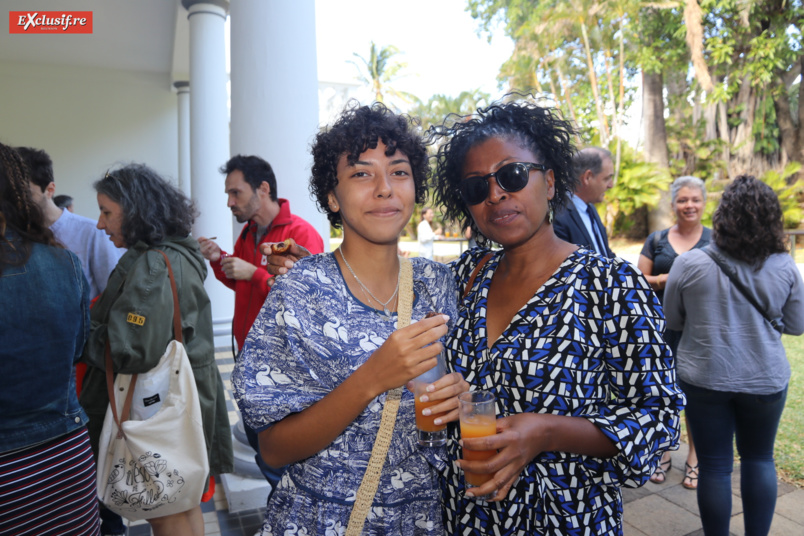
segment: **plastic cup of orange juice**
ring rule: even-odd
[[[428,447],[442,446],[446,443],[447,432],[445,423],[437,425],[433,421],[444,414],[423,415],[422,411],[427,408],[439,403],[444,400],[421,402],[420,397],[426,393],[426,387],[446,374],[445,358],[442,351],[437,358],[437,363],[435,367],[412,380],[415,399],[415,412],[418,441],[420,445]]]
[[[459,395],[459,412],[461,437],[465,439],[490,436],[496,434],[496,411],[494,394],[488,391],[478,390],[463,393]],[[474,473],[464,470],[464,477],[467,488],[482,486],[492,478],[493,474],[482,474]],[[486,460],[497,454],[497,450],[473,450],[463,447],[463,459],[471,461]],[[476,497],[478,499],[487,500],[495,497],[496,491],[490,494]]]

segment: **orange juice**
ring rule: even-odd
[[[433,420],[444,415],[445,414],[439,414],[423,415],[422,413],[423,409],[431,407],[442,401],[436,401],[420,402],[419,396],[415,396],[415,408],[416,426],[418,430],[429,432],[436,432],[447,429],[445,424],[436,425]]]
[[[491,436],[496,434],[496,419],[492,416],[476,415],[469,417],[465,417],[460,420],[461,437],[465,439]],[[486,460],[494,456],[498,452],[495,450],[485,450],[481,451],[473,450],[463,447],[463,459],[471,461],[481,461]],[[493,474],[477,474],[464,470],[465,479],[468,485],[472,487],[480,486],[488,481],[492,478]]]

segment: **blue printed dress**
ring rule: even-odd
[[[609,460],[560,452],[543,452],[525,467],[504,501],[492,504],[465,497],[462,473],[452,462],[447,466],[445,486],[446,522],[449,535],[622,535],[622,502],[620,486],[638,487],[650,479],[662,451],[675,448],[679,437],[679,414],[685,401],[675,382],[674,358],[662,338],[664,319],[661,307],[643,276],[622,259],[606,259],[583,248],[571,254],[518,313],[489,350],[486,337],[486,305],[490,282],[503,254],[498,251],[482,269],[467,297],[459,304],[459,315],[448,342],[447,357],[451,368],[462,373],[473,389],[488,389],[497,396],[497,418],[527,412],[586,417],[617,445],[618,454]],[[453,266],[460,290],[487,250],[475,249],[465,253]],[[457,427],[450,424],[449,458],[453,461],[461,457]]]
[[[288,275],[278,278],[248,336],[232,377],[235,397],[247,423],[260,432],[288,415],[304,410],[324,397],[364,363],[396,328],[396,313],[391,320],[357,300],[348,289],[332,253],[303,258]],[[376,437],[385,400],[384,394],[377,397],[346,430],[325,449],[311,457],[289,465],[268,504],[262,536],[343,534]],[[362,534],[443,535],[441,491],[437,471],[444,468],[444,449],[423,448],[417,445],[413,395],[404,388],[392,441],[376,495]],[[411,322],[422,319],[428,311],[437,311],[456,318],[456,291],[452,272],[447,266],[414,257],[412,261],[415,296]]]

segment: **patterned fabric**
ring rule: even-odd
[[[0,534],[7,536],[98,536],[100,532],[96,486],[96,470],[88,435],[84,426],[67,434],[34,446],[0,454]]]
[[[490,503],[464,498],[463,476],[454,463],[447,465],[445,493],[448,533],[464,535],[622,535],[622,502],[620,486],[637,487],[648,481],[663,451],[675,447],[679,437],[679,417],[685,399],[675,384],[674,360],[661,335],[665,325],[661,307],[643,277],[628,263],[620,259],[605,259],[583,248],[570,255],[518,313],[490,350],[486,338],[486,305],[490,281],[503,254],[499,251],[483,268],[466,299],[460,304],[458,320],[448,343],[447,360],[476,389],[488,389],[496,394],[498,418],[528,411],[589,418],[618,447],[618,455],[608,460],[560,452],[543,452],[525,467],[503,502]],[[476,264],[487,251],[476,249],[465,253],[453,266],[461,290]],[[449,459],[460,459],[457,426],[450,426]]]
[[[395,318],[389,319],[358,301],[348,290],[333,253],[302,258],[291,273],[278,279],[246,340],[245,347],[232,375],[234,393],[248,425],[260,431],[292,413],[300,412],[324,397],[364,363],[395,329]],[[385,393],[376,398],[346,430],[325,449],[308,459],[289,465],[268,505],[262,535],[303,534],[341,534],[347,524],[356,492],[364,473],[379,425],[385,398]],[[362,534],[442,534],[442,501],[436,468],[444,468],[444,449],[420,448],[416,441],[413,394],[404,389],[392,441],[375,500]],[[412,322],[422,319],[427,312],[435,310],[456,318],[456,296],[452,273],[447,266],[414,257],[413,262],[415,300],[413,305]]]

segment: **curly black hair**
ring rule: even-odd
[[[328,204],[328,194],[333,191],[338,183],[337,174],[337,166],[341,156],[346,155],[349,164],[353,165],[366,150],[376,148],[380,140],[387,146],[385,154],[390,157],[398,150],[405,154],[410,161],[415,187],[415,199],[418,204],[424,200],[429,176],[428,157],[423,140],[413,127],[415,124],[409,116],[394,113],[381,103],[376,102],[370,106],[361,106],[355,101],[351,101],[334,124],[318,133],[311,149],[313,159],[312,174],[309,188],[312,196],[317,200],[320,211],[326,214],[331,225],[337,229],[342,223],[340,214],[331,210]]]
[[[432,127],[429,132],[431,141],[448,140],[439,147],[436,160],[434,198],[437,204],[442,206],[444,219],[459,222],[462,229],[469,225],[483,243],[485,238],[474,223],[468,208],[459,193],[458,186],[463,177],[463,168],[466,156],[471,148],[491,138],[511,138],[533,152],[538,162],[553,170],[555,181],[555,194],[549,205],[557,213],[568,201],[570,193],[574,192],[578,181],[573,172],[572,162],[575,149],[572,139],[576,131],[570,122],[563,120],[557,110],[536,104],[525,95],[513,93],[502,98],[510,102],[497,102],[485,108],[478,109],[475,114],[463,117],[450,114],[440,126]]]
[[[713,216],[713,224],[712,239],[719,248],[734,258],[749,263],[759,269],[771,254],[787,252],[785,240],[782,209],[777,196],[771,187],[750,175],[740,175],[731,182],[724,191],[720,203]]]
[[[41,210],[33,201],[30,188],[31,183],[30,172],[21,155],[11,147],[0,143],[0,274],[5,266],[20,266],[26,263],[32,251],[32,244],[39,243],[57,247],[61,247],[46,224]]]
[[[149,167],[141,164],[132,164],[107,172],[103,178],[94,183],[95,190],[121,205],[123,212],[122,233],[126,246],[130,247],[141,241],[150,246],[157,245],[169,237],[185,237],[190,234],[197,212],[193,202]]]

